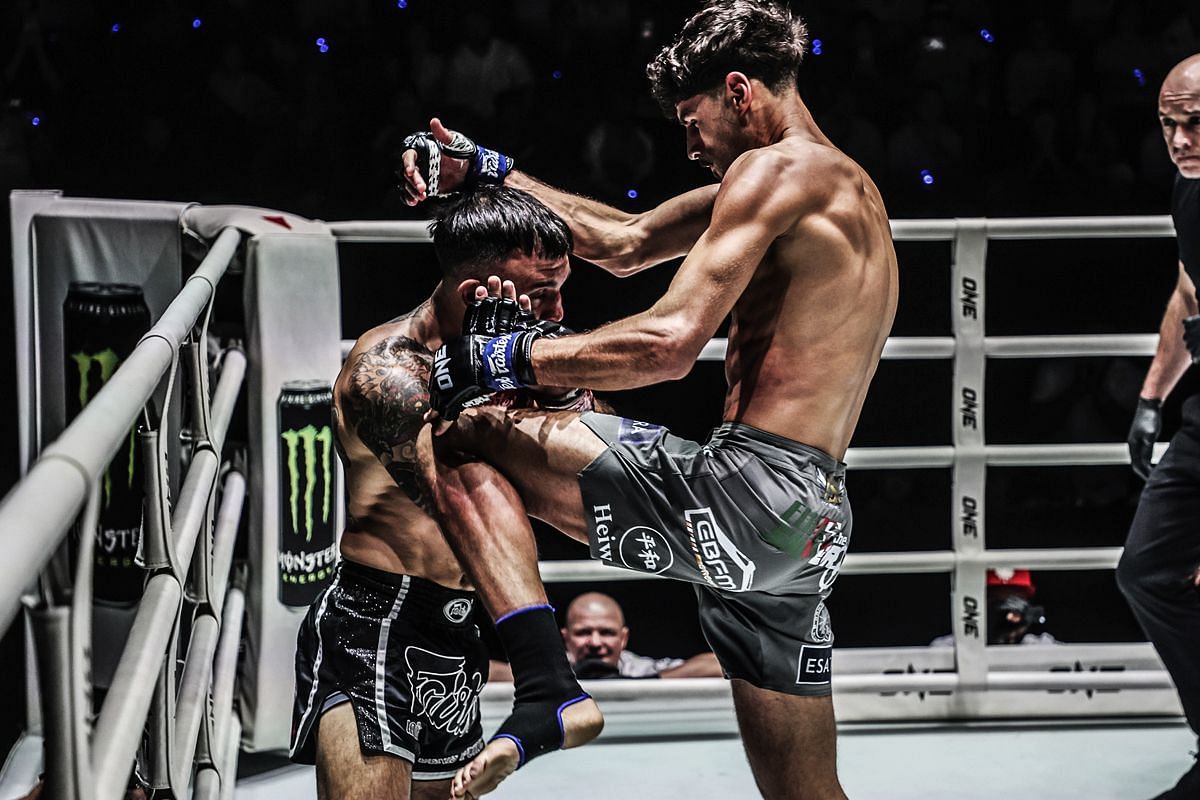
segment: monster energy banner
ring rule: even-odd
[[[134,285],[71,282],[63,308],[66,403],[66,417],[69,422],[93,399],[149,328],[150,316],[140,287]],[[141,459],[132,427],[125,442],[115,455],[103,477],[99,522],[96,532],[94,590],[96,597],[120,601],[134,600],[141,595],[144,575],[135,562],[141,535],[143,488]]]
[[[288,606],[308,606],[331,579],[337,559],[335,539],[335,510],[333,505],[337,500],[332,423],[332,393],[328,383],[317,381],[285,382],[278,403],[279,434],[280,516],[279,556],[280,600]]]

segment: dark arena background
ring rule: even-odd
[[[420,218],[402,203],[393,178],[403,137],[439,115],[447,125],[514,156],[519,168],[547,181],[634,212],[712,178],[685,158],[682,128],[662,115],[649,95],[644,65],[694,7],[694,2],[412,0],[124,2],[10,0],[0,5],[0,189],[57,188],[69,195],[263,206],[323,220]],[[1169,66],[1200,49],[1200,2],[829,0],[791,4],[809,19],[812,48],[800,75],[801,92],[823,130],[877,180],[892,219],[1168,213],[1173,172],[1155,116],[1157,88]],[[1175,280],[1177,255],[1172,239],[994,243],[989,250],[987,332],[996,335],[1154,332]],[[1124,442],[1148,358],[1081,358],[990,362],[987,376],[988,442]],[[992,468],[987,478],[989,547],[1119,546],[1123,541],[1142,484],[1128,467]],[[848,486],[856,510],[852,552],[950,549],[948,469],[852,471]],[[840,646],[922,645],[951,630],[946,575],[843,576],[829,604]],[[883,361],[868,399],[853,446],[951,444],[951,361]],[[438,280],[431,249],[342,244],[343,336],[349,338],[414,306]],[[1048,632],[1065,642],[1143,641],[1109,571],[1033,573]],[[602,586],[625,605],[633,650],[648,655],[689,655],[703,648],[689,586],[630,580]],[[611,396],[616,412],[662,423],[688,437],[700,437],[720,419],[723,379],[719,362],[702,362],[683,380]],[[949,243],[902,243],[898,336],[947,336],[950,330]],[[565,288],[566,323],[583,330],[648,307],[672,278],[672,264],[620,282],[580,261]],[[18,478],[15,400],[1,391],[0,486],[6,492]],[[543,558],[581,558],[584,548],[541,529]],[[21,625],[15,624],[0,651],[6,675],[21,672]],[[19,691],[9,691],[2,723],[5,743],[23,724]],[[1196,388],[1189,376],[1167,404],[1162,442],[1179,424],[1179,399]],[[11,323],[0,346],[0,375],[15,380]],[[583,585],[554,584],[549,593],[561,612]],[[489,53],[496,68],[470,74],[462,65]],[[0,308],[12,309],[12,281],[0,281]],[[11,258],[6,222],[0,258]]]

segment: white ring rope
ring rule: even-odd
[[[954,445],[850,448],[845,461],[854,469],[952,468],[954,550],[907,553],[848,553],[842,568],[849,574],[948,572],[954,576],[953,616],[958,640],[956,672],[943,675],[835,676],[835,689],[848,692],[927,691],[1135,688],[1169,688],[1170,680],[1162,671],[1081,674],[1009,673],[1001,676],[989,671],[979,622],[960,612],[961,607],[978,608],[984,593],[984,573],[987,567],[1019,567],[1046,570],[1112,569],[1122,548],[1051,548],[1032,550],[994,550],[984,546],[984,490],[987,467],[1128,465],[1126,445],[1117,443],[987,445],[983,437],[983,388],[987,358],[1142,357],[1154,354],[1157,334],[986,336],[983,330],[986,253],[989,240],[1108,238],[1163,238],[1175,236],[1168,216],[1124,217],[907,220],[891,222],[895,241],[952,241],[952,337],[890,337],[882,353],[885,359],[953,359],[955,366],[952,412],[956,419]],[[343,242],[429,241],[426,222],[343,222],[330,225],[333,234]],[[632,580],[653,576],[582,561],[540,561],[541,572],[546,582]],[[701,350],[700,361],[724,360],[729,341],[715,337]],[[958,711],[978,715],[982,706],[969,698]],[[961,521],[964,508],[974,512],[970,527]],[[674,682],[655,683],[655,695]],[[1158,443],[1154,452],[1160,457],[1167,443]],[[342,342],[343,357],[353,343]],[[643,697],[644,687],[631,690]]]
[[[52,779],[52,791],[65,798],[118,796],[124,793],[135,756],[149,728],[152,778],[182,795],[190,784],[199,742],[204,742],[215,714],[223,726],[213,732],[227,737],[231,728],[232,690],[241,625],[220,625],[220,611],[227,597],[211,598],[213,587],[224,592],[229,576],[210,574],[213,567],[229,569],[246,484],[240,474],[231,472],[213,531],[212,513],[222,445],[246,372],[246,356],[237,350],[226,352],[213,396],[208,393],[207,362],[185,398],[197,416],[189,433],[196,446],[172,508],[161,468],[168,452],[149,447],[146,504],[151,505],[143,529],[146,567],[151,575],[133,613],[129,634],[93,729],[91,703],[59,703],[57,684],[42,693],[48,763],[73,765],[71,780]],[[137,436],[149,443],[174,433],[166,428],[166,417],[148,403],[161,390],[169,399],[181,351],[204,354],[209,313],[216,286],[226,271],[242,238],[236,229],[226,228],[217,235],[204,260],[118,369],[0,504],[0,534],[16,575],[37,575],[61,544],[89,491],[97,485],[115,451],[126,443],[135,419],[146,423]],[[52,595],[30,606],[39,641],[38,654],[50,676],[62,674],[62,661],[68,659],[72,676],[90,686],[89,664],[78,663],[54,641],[59,619],[69,612],[72,625],[90,631],[93,613],[90,586],[91,551],[84,547],[78,562],[87,569],[70,606],[57,605]],[[0,587],[0,623],[7,625],[15,611],[24,584],[13,578]],[[175,647],[182,610],[197,606],[187,651]],[[223,711],[210,707],[210,692],[215,682],[230,707]],[[234,762],[223,739],[218,767],[232,776]],[[163,537],[179,558],[151,564],[164,550]],[[153,754],[172,754],[164,775]],[[230,591],[232,609],[239,614],[240,589]],[[94,514],[83,522],[85,532],[95,524]],[[214,673],[214,658],[219,651],[225,656]],[[199,596],[185,599],[185,583]],[[177,695],[173,675],[181,664]],[[169,526],[156,523],[170,512]],[[86,532],[81,538],[90,545],[93,536]]]
[[[954,472],[953,549],[925,552],[848,554],[843,568],[849,574],[952,573],[956,648],[914,648],[908,656],[894,648],[877,656],[905,667],[834,675],[835,690],[853,695],[951,692],[954,700],[937,714],[978,715],[986,709],[979,698],[989,690],[1020,692],[1135,689],[1150,693],[1167,690],[1171,683],[1142,643],[1114,646],[1087,669],[1048,672],[1030,653],[1005,654],[1014,661],[997,669],[999,657],[979,639],[978,625],[960,617],[960,603],[982,595],[984,569],[1005,566],[1050,570],[1111,569],[1120,555],[1120,547],[996,550],[984,546],[982,500],[987,467],[1128,464],[1123,444],[999,445],[982,442],[984,359],[989,358],[1148,356],[1155,350],[1155,334],[987,337],[982,333],[984,270],[988,240],[1173,237],[1169,216],[1023,219],[902,220],[891,223],[896,241],[945,241],[954,243],[952,297],[954,336],[893,337],[883,349],[886,359],[954,359],[953,413],[958,421],[960,393],[969,389],[978,401],[977,438],[956,428],[955,445],[853,448],[845,458],[853,468],[949,468]],[[185,600],[182,581],[194,563],[207,563],[224,573],[200,577],[213,606],[196,618],[173,721],[155,735],[180,748],[170,766],[172,789],[183,792],[191,768],[206,713],[212,714],[211,764],[201,765],[195,795],[213,797],[234,770],[242,721],[229,707],[207,710],[208,691],[225,706],[231,702],[240,613],[244,598],[227,574],[246,483],[240,474],[230,472],[214,531],[208,506],[221,467],[220,450],[247,366],[243,353],[228,352],[210,402],[202,386],[209,424],[181,483],[168,531],[178,560],[149,579],[133,627],[93,733],[90,750],[74,751],[93,780],[81,794],[110,797],[122,792],[147,719],[158,679]],[[218,236],[204,261],[125,363],[0,504],[0,536],[14,569],[27,576],[41,572],[81,509],[89,492],[179,354],[180,344],[195,331],[241,239],[236,231],[227,228]],[[600,699],[691,697],[728,700],[728,683],[697,681],[608,682],[595,690]],[[333,222],[328,228],[342,242],[429,242],[428,222]],[[546,581],[628,580],[647,576],[587,561],[542,562]],[[12,620],[23,588],[18,580],[0,585],[0,630]],[[979,505],[977,544],[959,530],[960,506],[967,498]],[[704,347],[702,360],[723,360],[728,341],[715,338]],[[961,321],[969,305],[980,321],[976,331]],[[861,654],[845,661],[864,663],[875,655]]]

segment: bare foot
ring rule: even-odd
[[[496,738],[489,742],[480,754],[458,771],[451,784],[451,800],[472,800],[492,791],[517,768],[520,762],[520,755],[516,743],[510,738]],[[571,705],[561,712],[564,730],[564,749],[582,746],[597,737],[603,728],[603,717],[594,700],[587,698]]]
[[[498,738],[492,740],[473,760],[459,770],[451,783],[451,800],[472,800],[493,790],[516,769],[519,763],[519,753],[514,741],[507,738]]]
[[[603,728],[604,722],[603,717],[595,701],[589,697],[568,707],[562,711],[563,724],[565,733],[563,748],[567,749],[584,745],[591,741],[599,735]]]

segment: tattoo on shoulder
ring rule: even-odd
[[[349,406],[347,420],[359,438],[380,460],[399,485],[415,498],[417,494],[415,475],[415,447],[417,435],[423,423],[423,416],[429,409],[428,384],[432,354],[424,345],[408,337],[394,336],[383,340],[358,356],[351,373],[348,394]]]

